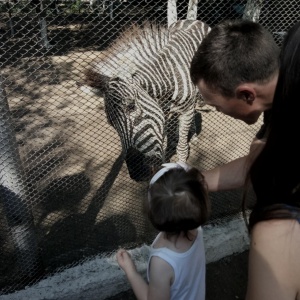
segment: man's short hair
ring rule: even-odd
[[[226,96],[233,96],[236,87],[242,83],[251,82],[257,82],[261,83],[266,82],[271,79],[278,69],[279,48],[270,32],[265,29],[262,25],[248,20],[238,20],[232,21],[228,20],[217,25],[211,30],[201,43],[192,60],[190,71],[192,81],[196,85],[202,78],[206,85],[213,89],[217,90]]]

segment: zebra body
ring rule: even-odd
[[[171,25],[168,29],[154,26],[149,24],[141,28],[134,28],[130,41],[119,41],[110,47],[110,54],[100,61],[95,63],[87,77],[87,83],[93,87],[105,91],[105,109],[109,121],[119,134],[125,153],[128,154],[130,148],[146,157],[142,168],[166,161],[165,152],[167,145],[166,124],[174,114],[178,115],[179,125],[179,137],[176,151],[179,161],[186,161],[188,157],[188,134],[194,117],[195,107],[199,95],[197,90],[191,81],[189,71],[190,63],[194,54],[204,37],[210,30],[209,26],[200,21],[181,20]],[[122,53],[127,58],[125,63]],[[143,173],[140,169],[138,173]],[[115,51],[115,55],[111,54]]]

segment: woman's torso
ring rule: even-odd
[[[265,300],[269,299],[276,300],[300,300],[300,225],[298,220],[292,219],[280,220],[279,218],[266,221],[260,221],[254,225],[251,235],[251,241],[249,261],[249,272],[247,296],[246,300]]]

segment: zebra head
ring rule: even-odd
[[[165,121],[165,117],[161,108],[155,100],[142,88],[140,84],[131,78],[122,79],[117,77],[109,80],[106,91],[104,100],[105,104],[105,109],[108,121],[117,131],[120,138],[125,156],[126,162],[131,178],[137,181],[147,180],[151,175],[153,168],[160,165],[164,160],[164,154],[166,143],[164,135]]]

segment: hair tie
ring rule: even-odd
[[[160,169],[152,178],[150,181],[149,186],[150,186],[156,182],[159,178],[167,172],[172,169],[183,169],[187,172],[192,168],[185,163],[183,162],[178,162],[176,163],[165,163],[161,165],[165,168]]]

